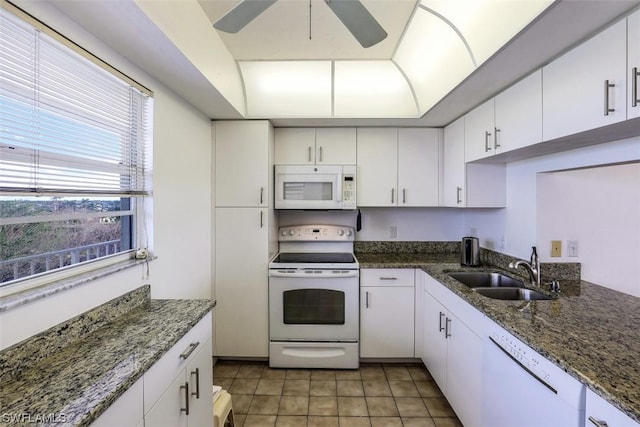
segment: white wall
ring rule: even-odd
[[[154,142],[153,253],[159,257],[150,263],[150,277],[146,279],[144,270],[139,267],[95,281],[44,300],[26,305],[1,314],[2,338],[10,336],[12,341],[23,339],[146,283],[150,283],[153,298],[211,298],[211,272],[211,129],[210,120],[166,88],[61,14],[47,2],[34,2],[18,1],[18,5],[36,17],[138,81],[155,92]]]
[[[640,242],[640,163],[611,166],[538,174],[537,240],[540,244],[540,260],[551,262],[581,262],[583,266],[581,273],[582,278],[635,296],[640,296]],[[550,258],[551,240],[561,240],[562,257]],[[567,240],[578,241],[577,257],[568,257]]]

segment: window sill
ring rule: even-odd
[[[82,285],[96,280],[145,263],[157,257],[150,257],[146,259],[131,259],[119,262],[84,273],[73,276],[34,288],[8,295],[0,297],[0,313],[11,310],[15,308],[50,296]]]

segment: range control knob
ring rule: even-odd
[[[340,229],[338,231],[338,235],[341,236],[345,235],[344,234],[344,230]]]
[[[346,234],[350,237],[352,235],[352,231],[351,230],[347,230]]]
[[[294,236],[295,232],[294,230],[290,230],[289,233],[290,236]]]
[[[285,230],[281,231],[281,235],[284,236],[288,235],[287,234],[287,232],[288,231]]]

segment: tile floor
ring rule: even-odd
[[[214,384],[221,386],[231,394],[237,427],[375,427],[460,427],[460,422],[428,372],[422,364],[362,364],[359,370],[275,369],[269,367],[267,363],[227,361],[218,361],[214,368]]]

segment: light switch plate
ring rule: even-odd
[[[561,246],[561,241],[559,240],[552,240],[551,243],[551,257],[561,257],[562,253]]]

